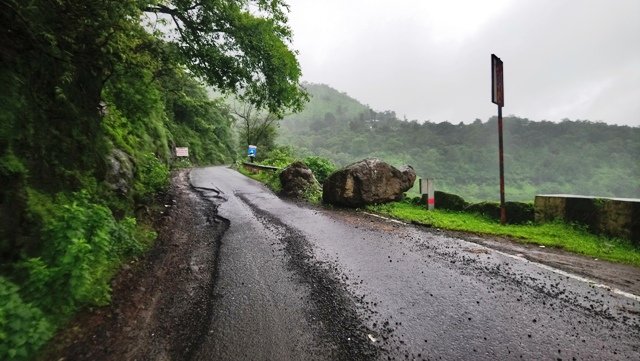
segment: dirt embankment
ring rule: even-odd
[[[198,346],[209,322],[216,267],[216,259],[220,238],[228,226],[228,221],[216,215],[216,205],[203,199],[188,184],[188,170],[176,173],[166,200],[167,210],[157,221],[159,237],[151,251],[140,261],[124,266],[112,283],[113,297],[111,306],[82,312],[62,331],[54,339],[44,351],[41,360],[153,360],[188,359]]]

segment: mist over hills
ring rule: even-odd
[[[458,194],[470,200],[495,200],[499,198],[498,181],[497,116],[483,122],[479,118],[470,124],[433,123],[402,120],[389,110],[379,112],[326,85],[305,83],[311,99],[304,111],[286,117],[281,123],[279,143],[293,146],[304,153],[316,154],[330,159],[340,166],[368,157],[379,157],[395,165],[411,164],[420,177],[436,178],[436,188]],[[640,128],[593,122],[587,120],[565,121],[558,123],[508,116],[504,120],[505,166],[505,179],[507,200],[532,201],[535,194],[554,193],[568,193],[598,196],[640,198]]]

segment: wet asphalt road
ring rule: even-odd
[[[219,205],[217,214],[231,222],[221,241],[210,327],[193,359],[232,360],[414,360],[640,360],[640,298],[622,295],[503,253],[432,230],[378,219],[362,213],[316,209],[279,199],[262,185],[226,167],[195,168],[191,173],[191,183]]]

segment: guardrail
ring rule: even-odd
[[[243,162],[242,165],[244,168],[252,172],[253,173],[257,173],[261,171],[270,171],[274,172],[280,170],[280,168],[272,166],[263,165],[252,163],[247,162]]]

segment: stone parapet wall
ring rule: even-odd
[[[572,195],[563,195],[536,195],[534,205],[536,222],[542,223],[558,219],[568,222],[573,222],[586,225],[593,232],[610,236],[628,239],[640,247],[640,199],[608,198],[589,197]]]

